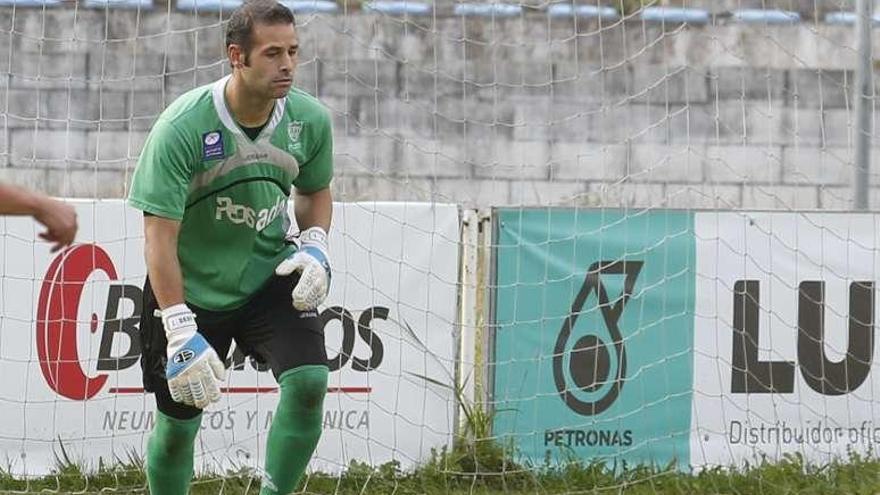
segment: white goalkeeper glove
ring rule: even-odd
[[[184,304],[177,304],[162,311],[162,319],[168,341],[166,374],[169,390],[174,401],[204,409],[207,405],[220,399],[219,385],[225,378],[225,367],[216,352],[198,331],[194,313]]]
[[[302,231],[299,235],[300,247],[295,253],[280,263],[276,268],[275,273],[281,276],[286,276],[296,272],[300,273],[299,281],[293,289],[292,294],[293,306],[300,311],[308,311],[316,309],[324,300],[329,290],[331,275],[328,252],[327,235],[323,228],[316,226]]]

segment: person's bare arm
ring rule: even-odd
[[[182,224],[178,221],[156,216],[144,216],[145,232],[145,256],[150,283],[160,308],[164,309],[185,302],[184,295],[183,279],[177,252],[179,231]]]
[[[168,363],[166,370],[169,391],[173,400],[203,409],[220,398],[219,384],[225,379],[225,367],[216,352],[198,330],[195,316],[185,303],[182,273],[177,252],[180,221],[148,215],[144,217],[145,223],[145,255],[150,284],[159,306],[166,335]]]
[[[297,191],[296,190],[294,208],[297,225],[302,232],[309,228],[317,226],[322,228],[325,232],[329,231],[332,218],[332,196],[329,188],[325,188],[308,194]]]
[[[71,205],[50,198],[42,194],[19,187],[6,184],[0,184],[0,215],[30,215],[48,229],[38,235],[43,239],[54,244],[51,252],[55,252],[73,242],[78,229],[76,212]]]
[[[314,310],[321,304],[329,291],[331,272],[329,261],[327,230],[329,229],[332,217],[332,198],[329,188],[325,188],[308,194],[297,191],[295,197],[295,215],[300,231],[298,235],[300,247],[294,254],[283,261],[276,268],[276,275],[286,276],[296,272],[301,274],[292,292],[293,307],[301,311]]]

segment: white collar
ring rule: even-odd
[[[213,102],[218,115],[221,121],[226,128],[235,135],[243,138],[247,138],[239,126],[234,119],[226,104],[225,97],[225,87],[232,75],[228,75],[214,82],[212,90]],[[276,100],[273,112],[268,122],[261,131],[257,139],[258,140],[268,139],[283,117],[286,104],[286,97]]]

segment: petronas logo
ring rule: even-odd
[[[553,371],[556,388],[562,399],[572,411],[585,416],[595,415],[604,411],[614,403],[625,383],[627,362],[624,340],[618,323],[629,300],[642,267],[643,261],[615,261],[598,261],[591,265],[581,289],[574,302],[570,313],[559,332],[554,350]],[[621,294],[609,297],[602,276],[623,276],[623,289]],[[593,326],[587,334],[579,337],[575,334],[575,326],[579,317],[588,318]],[[583,307],[592,294],[597,299],[600,318],[586,316],[590,309]]]

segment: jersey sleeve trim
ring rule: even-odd
[[[129,198],[128,203],[133,207],[142,211],[158,216],[174,220],[181,221],[183,217],[179,212],[173,211],[154,204],[133,198]]]

